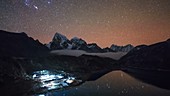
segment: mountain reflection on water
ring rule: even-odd
[[[79,86],[76,86],[65,90],[55,91],[43,93],[34,96],[170,96],[170,90],[162,89],[145,83],[141,82],[125,73],[121,71],[113,71],[109,73],[94,81],[88,81],[84,83]],[[47,81],[51,81],[51,78],[53,82],[59,81],[55,84],[54,85],[57,87],[52,87],[53,85],[54,84],[50,85],[50,90],[54,88],[59,88],[58,84],[62,86],[62,88],[67,86],[64,85],[71,86],[69,87],[73,86],[69,84],[70,80],[71,82],[73,81],[71,80],[81,82],[78,80],[74,79],[75,77],[74,76],[70,78],[70,75],[58,74],[53,75],[47,71],[42,72],[42,73],[41,77],[40,75],[38,76],[39,73],[41,74],[40,70],[39,72],[36,72],[35,71],[36,77],[34,74],[33,77],[36,78],[41,78],[40,80],[43,82],[45,82],[43,78],[46,77],[46,72],[52,75],[47,76]],[[53,80],[53,77],[55,77],[58,79]],[[49,87],[45,85],[42,86],[44,86]],[[45,72],[45,74],[43,73]],[[65,77],[67,78],[64,78]]]

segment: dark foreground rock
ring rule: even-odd
[[[67,88],[79,85],[86,81],[96,80],[105,74],[114,69],[112,68],[118,69],[119,67],[120,66],[114,64],[115,62],[116,61],[109,58],[100,58],[102,57],[83,55],[78,57],[70,56],[49,55],[42,57],[27,58],[9,57],[1,57],[0,60],[1,64],[0,69],[0,83],[2,86],[0,87],[6,95],[7,96],[12,94],[13,95],[20,95],[24,93],[24,94],[28,95],[38,93],[46,92],[50,90],[52,91],[56,90],[61,90],[66,87]],[[63,81],[66,82],[70,82],[74,81],[73,84],[67,85],[66,84],[61,82],[61,84],[63,84],[63,88],[61,85],[57,85],[61,87],[61,88],[58,89],[58,87],[57,88],[52,90],[47,88],[49,87],[48,86],[42,87],[39,79],[34,79],[34,73],[37,72],[41,72],[40,76],[41,75],[45,75],[43,70],[47,70],[46,74],[48,75],[50,71],[51,72],[55,74],[50,73],[53,78],[53,75],[59,75],[63,74],[63,77],[60,79],[63,80],[72,79],[72,78],[68,76],[74,76],[73,80]],[[60,80],[53,80],[53,79],[48,81],[48,77],[45,83],[49,82],[60,81]],[[25,88],[24,86],[23,90],[21,84],[24,84]],[[17,89],[21,89],[19,92],[15,90]],[[36,77],[41,79],[43,77]],[[7,93],[10,92],[10,94]]]

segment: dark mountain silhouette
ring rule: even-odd
[[[0,31],[0,56],[21,57],[25,57],[40,56],[47,53],[50,50],[47,47],[42,44],[37,40],[34,40],[33,38],[26,36],[28,35],[23,32],[21,33],[16,33],[8,32],[1,30]]]
[[[150,45],[149,46],[145,45],[140,45],[134,48],[127,54],[120,59],[118,63],[121,64],[121,69],[137,79],[141,81],[158,87],[166,89],[170,89],[170,82],[169,84],[170,78],[170,42],[170,38],[169,40],[162,42]]]
[[[122,65],[122,66],[135,67],[146,69],[163,70],[170,69],[170,39],[169,39],[166,41],[162,42],[147,46],[145,45],[141,45],[136,47],[132,50],[126,55],[121,58],[120,61]]]
[[[115,52],[117,51],[113,51],[111,48],[107,47],[102,49],[105,51],[103,52]]]

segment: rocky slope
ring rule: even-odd
[[[122,66],[126,67],[130,67],[146,69],[161,70],[170,70],[170,38],[169,40],[162,42],[147,46],[145,45],[141,45],[136,47],[132,50],[126,55],[121,58],[120,61],[122,65]]]

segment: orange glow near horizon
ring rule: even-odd
[[[6,6],[0,6],[0,11],[6,14],[0,14],[0,30],[3,30],[17,32],[26,32],[30,36],[38,40],[43,43],[49,43],[52,39],[55,33],[58,32],[66,36],[70,39],[75,36],[84,39],[88,43],[97,43],[101,47],[109,47],[113,44],[120,45],[132,44],[134,46],[142,44],[147,44],[149,45],[158,42],[166,40],[170,37],[170,0],[54,0],[49,4],[43,1],[39,0],[29,0],[29,4],[25,4],[24,1],[20,0],[10,1],[6,0],[2,0],[1,4]]]
[[[164,41],[170,38],[170,26],[169,28],[170,22],[165,22],[164,22],[157,24],[153,22],[149,22],[149,23],[144,25],[140,24],[127,24],[127,26],[119,26],[115,28],[114,26],[107,30],[101,26],[88,26],[84,29],[87,29],[82,31],[85,33],[81,34],[77,34],[76,29],[71,33],[73,34],[69,34],[69,30],[67,33],[63,33],[59,31],[55,31],[51,32],[54,34],[46,35],[40,35],[35,38],[39,39],[42,43],[49,43],[52,39],[55,33],[55,32],[59,32],[64,35],[69,39],[73,38],[74,37],[78,37],[83,39],[88,43],[96,43],[100,46],[104,48],[105,47],[109,47],[113,44],[119,45],[122,46],[127,44],[131,44],[135,46],[139,45],[144,44],[148,45],[163,41]],[[79,26],[76,26],[77,29],[79,29]],[[90,31],[94,30],[92,31],[94,31],[89,34]]]

